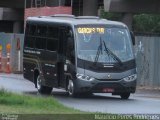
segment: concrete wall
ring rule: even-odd
[[[104,0],[104,7],[106,12],[111,12],[126,13],[160,13],[160,1],[158,0]]]
[[[72,8],[70,7],[61,6],[57,7],[48,7],[34,8],[29,8],[25,9],[25,19],[27,19],[27,17],[34,16],[45,16],[57,14],[72,14]]]
[[[7,7],[10,8],[8,7],[13,8],[24,8],[24,0],[0,0],[0,7]]]
[[[83,0],[83,15],[86,16],[97,16],[98,12],[98,0]]]
[[[0,8],[3,9],[3,15],[2,20],[6,20],[15,21],[23,21],[24,17],[24,10],[23,9],[19,9],[5,8]]]
[[[23,31],[23,26],[24,14],[24,10],[22,9],[4,8],[0,8],[0,32],[11,33],[22,33]]]

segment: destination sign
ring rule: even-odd
[[[105,28],[78,28],[78,33],[82,34],[86,34],[97,33],[104,34],[105,32]]]

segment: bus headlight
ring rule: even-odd
[[[129,82],[133,81],[137,79],[137,74],[132,74],[134,75],[131,75],[127,77],[123,78],[124,81]]]
[[[95,78],[82,74],[77,73],[76,76],[78,79],[87,81],[91,81],[95,80]]]

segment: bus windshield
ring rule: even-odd
[[[82,26],[78,26],[76,29],[77,45],[78,51],[77,49],[79,59],[85,60],[93,62],[108,63],[113,63],[117,62],[117,60],[121,62],[125,62],[134,59],[134,55],[133,55],[131,38],[129,32],[126,28],[110,27],[111,28],[106,27]]]

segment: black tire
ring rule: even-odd
[[[73,97],[77,97],[78,95],[77,91],[76,93],[76,88],[74,84],[73,80],[69,79],[68,84],[68,92],[69,96]]]
[[[38,92],[41,94],[51,94],[53,88],[51,87],[41,85],[41,80],[40,75],[38,75],[36,80],[36,84]]]
[[[123,93],[119,96],[121,96],[121,99],[128,99],[130,97],[130,93]]]

